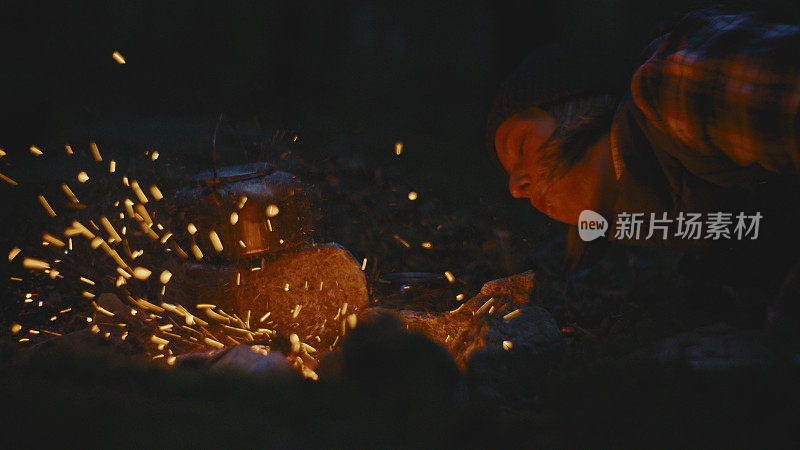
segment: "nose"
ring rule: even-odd
[[[509,190],[512,196],[516,198],[527,197],[527,195],[532,183],[530,177],[526,174],[521,174],[515,173],[510,175],[509,180]]]

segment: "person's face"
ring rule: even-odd
[[[562,177],[554,180],[547,180],[539,175],[538,164],[543,155],[542,146],[558,127],[555,118],[539,108],[532,108],[508,119],[500,125],[495,136],[495,146],[499,159],[509,176],[509,191],[514,198],[528,198],[534,207],[554,219],[570,224],[577,224],[580,212],[585,209],[596,209],[601,182],[609,163],[607,153],[593,148],[588,152],[586,157],[580,161]]]

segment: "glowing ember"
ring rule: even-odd
[[[49,269],[50,267],[49,263],[41,260],[28,257],[23,259],[23,267],[30,269],[42,270]]]
[[[85,171],[81,171],[77,176],[77,180],[81,183],[84,183],[89,180],[89,176],[88,175]]]
[[[478,316],[487,310],[488,310],[494,301],[493,297],[488,300],[476,311],[474,315]]]
[[[148,269],[140,266],[133,269],[133,277],[143,281],[149,278],[149,277],[152,273],[153,272]]]
[[[444,274],[447,279],[450,283],[454,283],[456,279],[451,272],[447,271],[445,271]]]
[[[187,226],[187,229],[190,234],[194,235],[197,231],[197,229],[195,225],[191,223],[190,222]]]
[[[76,196],[68,186],[67,184],[62,184],[61,187],[63,191],[69,198],[74,204],[76,204],[80,203]]]
[[[230,217],[230,221],[231,225],[236,225],[236,224],[238,221],[239,217],[238,213],[234,211],[234,212],[231,213]]]
[[[507,351],[512,349],[513,348],[513,344],[511,341],[505,340],[502,343],[502,345],[503,349]]]
[[[96,162],[101,162],[102,158],[100,154],[99,149],[96,143],[92,141],[89,145],[93,158]]]
[[[399,242],[404,246],[407,248],[410,248],[411,246],[409,243],[397,235],[394,235],[393,238]]]
[[[150,156],[151,161],[154,161],[158,159],[159,157],[159,152],[157,151],[153,151]]]
[[[21,324],[15,323],[10,327],[12,334],[17,334],[22,328]]]
[[[403,150],[403,142],[401,141],[396,141],[394,147],[396,156],[397,155],[401,155]]]
[[[162,284],[167,284],[170,280],[172,276],[171,272],[167,270],[164,270],[160,275],[159,279]]]
[[[122,242],[122,238],[116,231],[113,227],[109,220],[103,215],[100,220],[101,224],[114,241]]]
[[[114,173],[116,170],[116,162],[113,160],[112,159],[109,163],[109,173]]]
[[[521,314],[521,310],[519,309],[517,309],[503,316],[503,319],[507,321],[510,320],[511,320],[517,317]]]
[[[148,203],[148,198],[147,198],[136,180],[132,180],[130,183],[130,186],[141,203],[144,204]]]
[[[201,260],[203,258],[203,254],[199,247],[195,244],[191,245],[191,250],[194,256],[197,260]]]
[[[149,189],[151,194],[156,201],[161,201],[159,200],[163,199],[163,195],[159,189],[156,185],[151,185]]]
[[[112,55],[113,59],[119,64],[125,64],[126,62],[125,58],[117,51],[116,51],[112,53]]]
[[[408,199],[412,201],[416,200],[418,198],[418,194],[414,191],[412,191],[408,193]]]
[[[43,241],[51,245],[53,245],[60,248],[60,247],[64,247],[66,244],[61,240],[51,234],[47,233],[44,233],[42,237]]]
[[[21,249],[19,247],[15,247],[9,252],[8,257],[8,261],[10,262],[20,253]]]
[[[0,179],[1,179],[5,182],[13,186],[17,186],[19,184],[14,180],[1,173],[0,174]]]
[[[204,337],[204,342],[208,345],[216,348],[220,348],[224,347],[224,344],[223,344],[217,340],[206,337],[205,339]]]
[[[44,154],[43,153],[38,147],[34,146],[30,146],[30,148],[29,149],[32,154],[36,156],[40,156]]]
[[[269,204],[266,209],[266,213],[269,218],[275,217],[279,212],[279,208],[275,205],[273,204]]]
[[[111,317],[115,316],[115,314],[100,306],[94,301],[92,301],[92,304],[95,309],[99,312],[107,316]]]
[[[221,241],[217,233],[213,230],[209,232],[209,238],[211,241],[212,245],[217,253],[219,253],[223,251],[223,246]]]
[[[428,249],[432,248],[432,243],[426,241],[421,243],[421,247]]]

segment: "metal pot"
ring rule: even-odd
[[[186,249],[192,249],[195,244],[201,251],[202,257],[195,251],[189,255],[199,260],[207,257],[212,262],[237,265],[250,265],[253,259],[295,248],[312,241],[312,222],[310,212],[310,201],[302,182],[292,174],[275,170],[274,166],[268,163],[252,163],[221,168],[216,171],[203,172],[192,178],[193,185],[177,192],[174,197],[177,219],[188,227],[175,235],[178,241]]]

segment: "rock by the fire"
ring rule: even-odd
[[[481,295],[485,297],[500,296],[508,297],[514,304],[526,304],[535,294],[535,275],[533,271],[528,271],[505,278],[490,281],[484,284],[481,290]]]
[[[533,401],[538,391],[539,376],[563,347],[563,336],[553,317],[545,309],[529,303],[534,297],[534,275],[532,271],[487,283],[483,287],[480,294],[466,301],[461,307],[449,312],[428,312],[408,310],[389,310],[385,308],[367,308],[364,314],[393,313],[411,330],[420,331],[449,350],[460,367],[465,370],[469,395],[474,398],[508,403],[527,403]]]
[[[252,316],[258,320],[266,314],[271,313],[264,323],[271,323],[282,335],[297,334],[301,341],[321,350],[328,350],[336,338],[347,330],[347,317],[358,312],[368,305],[369,301],[365,276],[359,264],[347,250],[335,243],[307,245],[296,251],[284,253],[278,258],[264,264],[260,270],[243,274],[238,289],[233,289],[234,308],[239,311],[252,310]]]
[[[752,366],[764,366],[775,362],[776,357],[765,341],[764,337],[756,333],[737,329],[723,322],[713,325],[682,333],[666,338],[652,345],[644,351],[638,352],[636,356],[667,362],[681,361],[698,370],[709,371]]]
[[[219,357],[210,367],[210,371],[229,372],[235,372],[251,374],[286,373],[291,372],[291,368],[283,354],[276,350],[271,350],[268,346],[243,344],[238,346],[230,348]]]
[[[265,258],[254,267],[242,268],[205,264],[187,264],[175,270],[171,284],[181,288],[174,293],[176,303],[191,305],[202,303],[213,304],[243,319],[249,315],[249,328],[253,330],[263,328],[276,331],[278,335],[286,337],[296,334],[305,352],[312,354],[327,351],[348,328],[347,317],[362,310],[369,302],[365,276],[359,264],[347,250],[335,243],[305,245],[295,250],[280,253],[269,259]]]
[[[480,294],[464,302],[462,306],[450,312],[429,312],[406,310],[390,310],[383,308],[368,308],[369,311],[394,313],[411,329],[419,330],[451,351],[462,368],[466,368],[469,361],[476,352],[484,350],[536,356],[550,353],[563,347],[563,336],[554,319],[545,309],[528,303],[533,293],[533,272],[526,273],[486,283]]]
[[[405,325],[394,316],[378,312],[375,308],[368,308],[357,328],[344,339],[340,349],[326,354],[320,362],[318,373],[321,379],[348,379],[355,382],[375,399],[402,410],[408,408],[437,408],[457,400],[461,383],[460,372],[451,355],[442,347],[417,330],[405,330]]]
[[[227,347],[205,351],[187,353],[176,356],[175,367],[186,367],[206,369],[213,372],[232,372],[255,375],[274,374],[288,374],[293,372],[284,354],[265,345],[256,345],[242,344],[237,346]]]

